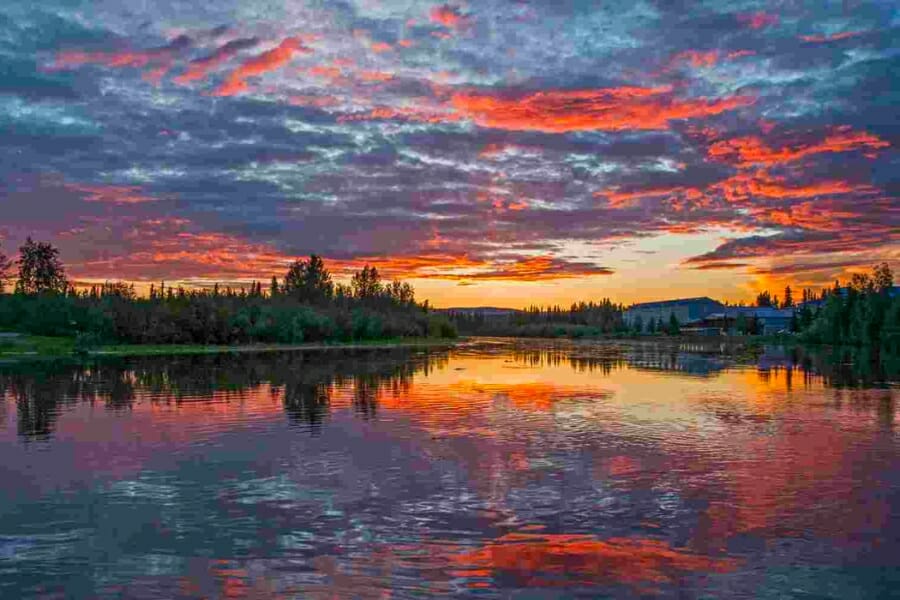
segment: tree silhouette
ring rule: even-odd
[[[334,291],[331,275],[325,267],[323,260],[318,255],[312,254],[308,260],[298,260],[292,263],[285,277],[284,284],[285,292],[293,296],[302,302],[319,303],[332,298]]]
[[[680,325],[678,320],[674,312],[670,314],[668,328],[668,333],[671,335],[680,335]]]
[[[768,291],[763,291],[758,294],[756,300],[756,307],[772,307],[772,299]]]
[[[362,300],[369,300],[374,298],[381,294],[382,290],[382,285],[380,280],[380,276],[376,268],[365,264],[363,269],[352,276],[351,284],[355,297]]]
[[[29,236],[20,248],[18,280],[16,289],[19,293],[28,294],[53,293],[64,294],[68,288],[68,283],[63,266],[59,258],[59,250],[47,242],[34,242]]]
[[[893,273],[887,262],[884,262],[874,267],[873,272],[873,279],[876,290],[880,292],[885,292],[889,290],[893,287]]]
[[[5,292],[5,284],[9,276],[10,270],[12,266],[12,261],[6,256],[0,247],[0,293]]]

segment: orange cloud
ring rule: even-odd
[[[186,70],[180,75],[173,79],[174,82],[183,85],[187,84],[194,81],[205,79],[211,70],[227,61],[242,50],[250,48],[258,44],[259,40],[255,38],[233,40],[223,45],[207,56],[193,60],[188,65]]]
[[[681,197],[693,201],[700,201],[704,195],[702,190],[693,187],[673,186],[674,187],[653,188],[624,192],[613,190],[604,190],[594,193],[594,197],[605,197],[610,207],[615,208],[622,208],[630,206],[636,201],[642,200],[648,198],[668,198]]]
[[[779,19],[777,15],[761,12],[756,12],[754,13],[743,13],[737,14],[737,18],[738,22],[752,29],[758,30],[778,23]]]
[[[393,46],[391,44],[384,42],[376,42],[371,45],[372,50],[377,53],[381,53],[390,52],[394,50]]]
[[[156,198],[144,194],[140,187],[134,186],[92,185],[65,183],[64,188],[70,191],[83,194],[83,200],[91,202],[99,202],[115,204],[136,204],[150,202],[155,202]]]
[[[219,96],[231,96],[246,91],[248,86],[245,80],[249,77],[258,76],[279,69],[289,62],[297,52],[311,53],[312,49],[303,46],[299,38],[291,37],[283,40],[279,46],[263,53],[246,60],[239,67],[232,71],[223,83],[213,94]]]
[[[371,82],[383,82],[388,81],[394,78],[394,75],[390,73],[382,71],[359,71],[359,78],[364,81]]]
[[[468,18],[461,13],[458,8],[446,4],[444,5],[436,6],[432,8],[429,14],[429,19],[433,22],[444,26],[450,29],[458,29],[468,23]]]
[[[553,90],[533,93],[521,96],[507,96],[473,93],[456,93],[451,98],[451,104],[459,112],[483,126],[512,130],[532,130],[556,133],[593,130],[617,131],[628,130],[669,130],[671,120],[694,118],[719,114],[753,104],[754,98],[738,96],[715,100],[700,98],[682,100],[673,98],[671,86],[657,88],[625,87],[590,90]]]
[[[794,227],[822,231],[839,231],[846,226],[842,219],[855,219],[860,217],[860,213],[843,210],[833,203],[820,201],[814,202],[807,201],[785,208],[769,209],[760,207],[755,213],[761,218],[769,222],[786,227]]]
[[[87,51],[75,50],[67,50],[57,53],[53,63],[47,68],[51,71],[69,69],[88,64],[97,64],[111,68],[134,68],[141,69],[154,67],[144,74],[144,79],[155,83],[159,81],[172,66],[175,56],[192,45],[190,38],[183,36],[179,36],[164,46],[142,50]]]
[[[420,256],[394,257],[361,257],[350,260],[328,261],[329,266],[337,272],[347,274],[360,269],[367,264],[375,267],[389,277],[437,279],[455,281],[477,280],[490,281],[545,281],[576,278],[587,276],[612,274],[611,269],[586,262],[578,262],[547,256],[537,256],[506,260],[495,260],[472,258],[466,255],[433,254]],[[509,210],[519,210],[524,207],[517,206]]]
[[[890,147],[890,143],[864,131],[854,131],[847,126],[834,129],[821,141],[806,145],[786,146],[779,148],[772,148],[758,137],[750,136],[715,142],[708,150],[708,156],[714,160],[731,163],[741,167],[757,164],[773,165],[792,161],[812,155],[823,153],[838,153],[862,150],[871,152]]]
[[[801,40],[811,43],[822,43],[847,39],[861,35],[865,33],[865,31],[846,31],[828,35],[805,35],[799,36]]]
[[[689,50],[676,54],[673,58],[673,62],[688,62],[695,67],[711,67],[719,60],[720,54],[718,50],[706,51],[699,51]]]
[[[712,186],[713,189],[722,193],[726,200],[733,203],[746,203],[755,198],[786,199],[793,199],[812,198],[820,196],[838,195],[854,193],[871,195],[879,193],[877,189],[865,184],[856,184],[841,180],[827,180],[796,186],[787,185],[785,178],[773,176],[762,170],[752,172],[739,173]]]

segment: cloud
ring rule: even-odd
[[[773,175],[763,169],[753,172],[741,172],[712,186],[713,190],[722,194],[727,201],[740,204],[751,202],[757,198],[780,199],[798,199],[847,194],[868,195],[876,195],[880,193],[878,189],[868,184],[851,182],[842,180],[821,180],[798,184],[793,184],[784,177]]]
[[[462,117],[453,113],[412,107],[401,107],[397,108],[387,107],[379,107],[363,112],[339,116],[339,122],[346,122],[372,120],[395,120],[426,123],[443,123],[460,120]]]
[[[138,186],[93,185],[66,183],[64,185],[65,189],[76,193],[82,195],[83,199],[89,202],[98,202],[114,204],[137,204],[157,201],[157,198],[148,195]]]
[[[728,270],[745,268],[751,266],[751,263],[741,262],[709,262],[692,267],[697,270]]]
[[[472,92],[460,92],[452,95],[451,104],[457,111],[485,127],[512,130],[531,130],[557,133],[575,131],[668,130],[674,120],[708,117],[752,105],[755,99],[748,96],[733,96],[720,99],[698,98],[679,99],[674,96],[672,88],[665,86],[655,88],[625,87],[585,90],[551,90],[522,94],[495,94]]]
[[[203,57],[192,60],[184,71],[173,79],[174,82],[184,85],[196,81],[205,79],[210,71],[229,60],[240,52],[254,47],[259,44],[259,39],[254,37],[232,40],[219,47],[213,52]]]
[[[778,24],[779,20],[778,15],[762,12],[754,12],[752,13],[738,13],[736,17],[739,23],[751,29],[758,30],[763,29]]]
[[[223,83],[214,91],[214,95],[221,96],[232,96],[249,90],[245,79],[255,77],[281,68],[289,62],[297,52],[311,54],[312,50],[303,45],[298,37],[285,38],[277,47],[246,60],[228,75]]]
[[[149,81],[158,82],[165,73],[172,67],[175,57],[188,49],[193,45],[193,41],[188,36],[180,35],[165,45],[144,50],[128,49],[123,50],[101,51],[65,50],[57,53],[53,62],[47,69],[48,71],[67,70],[89,64],[96,64],[111,68],[126,68],[147,69],[144,74],[144,78]]]
[[[865,31],[844,31],[828,35],[821,35],[817,34],[809,35],[802,35],[798,37],[805,42],[812,43],[824,43],[838,41],[860,36],[866,33]]]
[[[520,256],[498,259],[481,259],[467,255],[426,254],[415,256],[377,257],[361,257],[350,260],[337,260],[331,263],[338,272],[346,274],[360,269],[366,265],[374,266],[382,273],[393,278],[422,278],[469,282],[474,281],[543,281],[561,280],[590,276],[612,275],[611,269],[582,261],[573,261],[547,256]]]
[[[855,131],[848,126],[833,128],[821,141],[802,143],[774,148],[768,145],[760,137],[750,136],[719,141],[712,144],[708,150],[708,156],[712,159],[737,165],[743,167],[755,165],[770,165],[781,164],[822,153],[840,153],[856,151],[862,151],[871,156],[879,150],[889,148],[891,144],[870,133],[863,131]]]
[[[433,7],[429,13],[429,18],[431,22],[441,25],[450,29],[458,29],[468,24],[469,18],[462,14],[458,8],[445,4]]]

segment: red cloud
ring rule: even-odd
[[[820,43],[843,40],[861,35],[866,32],[862,31],[846,31],[828,35],[804,35],[800,36],[800,39],[806,42],[815,43]]]
[[[834,129],[821,141],[806,145],[786,146],[779,148],[771,148],[761,138],[750,136],[720,141],[712,144],[708,150],[708,155],[711,159],[741,166],[747,166],[757,164],[771,165],[793,161],[811,155],[823,153],[838,153],[859,150],[871,152],[890,147],[890,143],[866,132],[854,131],[849,127],[839,127]]]
[[[229,75],[219,88],[213,94],[219,96],[229,96],[246,91],[248,86],[245,80],[249,77],[259,76],[265,73],[279,69],[290,61],[297,52],[309,53],[313,51],[302,45],[301,41],[294,36],[283,40],[279,46],[263,53],[248,59],[233,71]]]
[[[466,255],[437,254],[421,256],[393,257],[361,257],[356,259],[340,261],[327,261],[338,272],[349,273],[370,264],[389,277],[438,279],[456,281],[476,280],[487,281],[518,281],[531,282],[578,278],[588,276],[613,274],[612,270],[592,263],[572,261],[548,256],[520,257],[514,260],[493,260],[472,258]]]
[[[457,29],[468,23],[468,19],[458,11],[460,10],[447,4],[433,7],[430,12],[429,17],[432,22],[437,23],[451,29]]]
[[[180,75],[174,78],[173,81],[180,84],[186,84],[195,81],[204,79],[211,70],[230,59],[242,50],[250,48],[258,44],[259,40],[255,38],[233,40],[223,45],[207,56],[193,60],[188,65],[187,69]]]
[[[66,183],[64,186],[67,190],[82,194],[85,201],[94,202],[100,202],[116,204],[135,204],[156,201],[156,198],[144,194],[140,187],[134,186],[92,185]]]
[[[753,13],[741,13],[736,15],[738,22],[752,29],[761,29],[778,23],[779,19],[777,15],[765,13],[766,12],[757,12]]]
[[[143,76],[149,81],[158,82],[172,66],[175,56],[189,47],[192,43],[189,37],[179,36],[164,46],[143,50],[88,51],[74,50],[69,50],[58,52],[53,63],[47,68],[51,71],[69,69],[89,64],[97,64],[112,68],[143,68],[154,67]]]
[[[679,99],[673,97],[671,87],[646,88],[638,87],[621,87],[592,90],[552,90],[514,97],[474,93],[457,93],[452,96],[451,103],[458,112],[483,126],[511,130],[532,130],[557,133],[573,131],[602,130],[608,131],[669,129],[669,121],[715,115],[752,104],[754,98],[739,96],[715,100],[705,98]]]
[[[688,62],[695,67],[710,67],[717,63],[721,54],[717,50],[707,51],[701,51],[689,50],[678,53],[672,59],[672,63]]]
[[[714,185],[713,189],[722,193],[726,200],[733,203],[745,203],[757,198],[780,199],[799,199],[848,194],[861,194],[868,195],[877,194],[878,190],[871,186],[863,184],[856,184],[841,180],[827,180],[796,186],[788,185],[784,178],[775,177],[762,170],[757,171],[740,173]]]

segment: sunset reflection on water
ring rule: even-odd
[[[533,597],[577,594],[752,597],[795,589],[828,597],[874,597],[900,583],[900,527],[889,516],[900,508],[900,439],[895,430],[896,388],[883,366],[848,371],[847,358],[772,349],[538,342],[516,343],[498,340],[464,344],[454,350],[326,352],[112,361],[84,367],[7,365],[0,368],[4,495],[0,503],[0,562],[7,576],[0,585],[2,597],[158,597],[251,598],[460,596],[530,589]]]

